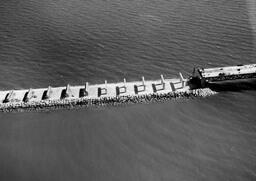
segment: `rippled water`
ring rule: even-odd
[[[64,85],[68,83],[73,84],[82,84],[86,81],[93,83],[100,83],[106,79],[110,82],[119,81],[125,77],[129,80],[136,80],[143,75],[147,79],[157,78],[163,73],[167,77],[176,77],[179,71],[188,75],[194,66],[208,67],[255,63],[256,58],[255,15],[256,10],[254,1],[231,0],[197,1],[174,0],[170,1],[136,0],[125,1],[63,0],[54,1],[10,0],[1,0],[0,5],[0,89],[15,89]],[[255,90],[244,90],[242,91],[225,91],[211,97],[201,99],[173,101],[160,104],[136,105],[95,109],[62,110],[47,112],[0,114],[0,180],[256,180],[256,126],[255,117],[256,95]]]

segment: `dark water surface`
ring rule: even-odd
[[[202,1],[192,0],[188,1],[182,0],[130,0],[125,1],[111,0],[58,0],[54,1],[10,0],[0,0],[0,90],[36,87],[58,86],[68,84],[100,83],[106,79],[110,82],[118,81],[125,77],[129,80],[136,80],[143,75],[148,79],[158,78],[161,73],[169,77],[176,77],[179,71],[189,75],[194,65],[208,67],[255,63],[256,55],[255,29],[254,25],[256,21],[254,1],[233,0],[229,1],[224,0]],[[256,180],[256,90],[244,90],[242,91],[225,91],[204,99],[184,100],[168,102],[160,104],[137,105],[92,109],[62,110],[43,112],[0,114],[0,180],[147,180]]]

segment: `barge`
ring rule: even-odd
[[[212,87],[215,85],[235,84],[237,84],[250,81],[255,81],[256,79],[256,64],[248,64],[250,65],[245,65],[229,66],[225,67],[209,68],[194,68],[193,74],[189,79],[190,84],[193,88],[196,87]]]

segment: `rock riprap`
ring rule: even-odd
[[[216,94],[217,93],[208,88],[198,89],[182,91],[178,91],[165,93],[156,93],[140,95],[132,96],[116,96],[112,97],[90,98],[83,97],[81,98],[76,98],[72,99],[72,98],[56,100],[42,100],[38,102],[22,102],[24,101],[16,102],[12,102],[4,103],[0,104],[0,111],[4,112],[21,111],[45,110],[52,109],[68,108],[68,109],[76,107],[86,107],[111,106],[115,106],[129,104],[147,103],[154,102],[161,102],[165,101],[178,99],[185,98],[204,97],[209,96]]]

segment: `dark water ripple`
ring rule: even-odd
[[[253,0],[212,1],[160,0],[106,1],[82,0],[35,1],[29,0],[1,0],[0,5],[0,89],[16,89],[34,87],[58,86],[68,84],[82,84],[86,81],[93,83],[100,83],[106,79],[110,82],[119,81],[125,76],[128,80],[137,80],[143,75],[147,79],[158,78],[162,73],[169,77],[175,77],[179,71],[189,75],[194,65],[207,67],[255,63],[256,57],[255,7]],[[82,110],[71,110],[40,113],[26,113],[0,114],[0,180],[203,180],[256,180],[256,132],[255,115],[256,97],[255,90],[224,91],[206,99],[170,102],[161,104],[137,105],[123,107]]]

